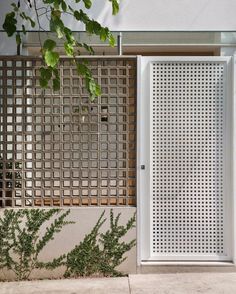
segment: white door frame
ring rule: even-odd
[[[232,235],[231,246],[232,250],[231,255],[232,257],[231,262],[235,262],[236,250],[236,197],[235,193],[236,189],[236,163],[236,152],[232,152],[236,149],[236,87],[235,83],[232,83],[234,76],[236,79],[235,68],[230,66],[231,61],[231,57],[201,57],[186,57],[182,56],[174,57],[144,57],[138,56],[138,63],[137,90],[137,251],[138,265],[144,264],[148,264],[148,262],[161,263],[159,259],[155,261],[150,255],[150,238],[151,234],[150,217],[151,204],[150,189],[150,180],[151,176],[150,171],[150,128],[149,124],[150,108],[150,85],[151,81],[150,76],[150,62],[159,61],[208,61],[227,62],[228,68],[228,81],[227,96],[229,99],[231,105],[228,104],[228,112],[230,112],[230,117],[231,124],[227,127],[227,131],[232,139],[230,143],[230,147],[231,151],[228,157],[229,161],[228,175],[229,181],[228,193],[231,199],[231,212],[230,214],[232,227],[229,229]]]

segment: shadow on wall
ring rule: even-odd
[[[16,55],[17,53],[17,48],[15,40],[15,38],[11,38],[7,37],[6,33],[4,32],[0,32],[0,54],[3,55]]]

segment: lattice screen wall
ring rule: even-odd
[[[225,129],[226,75],[226,64],[222,62],[175,62],[161,61],[152,63],[151,73],[152,87],[151,93],[153,106],[151,115],[153,122],[152,137],[152,171],[153,175],[152,198],[152,256],[186,256],[190,259],[196,256],[222,256],[226,255],[225,233],[226,229],[225,216],[225,161],[225,148],[226,144]]]
[[[136,111],[135,91],[136,85],[136,61],[132,59],[90,59],[90,65],[94,76],[102,87],[103,95],[93,103],[89,101],[84,82],[77,77],[76,70],[68,59],[61,59],[60,72],[62,84],[59,92],[53,93],[50,89],[44,92],[40,89],[38,77],[41,64],[40,59],[24,58],[0,58],[0,207],[48,206],[115,205],[135,205],[135,187]]]

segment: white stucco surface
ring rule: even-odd
[[[116,16],[111,16],[111,3],[107,0],[95,0],[92,9],[87,13],[93,18],[110,27],[111,30],[118,31],[126,31],[133,30],[140,31],[199,31],[236,30],[236,17],[235,19],[236,4],[236,0],[169,0],[150,0],[146,1],[140,0],[120,0],[120,13]],[[0,25],[2,25],[5,13],[11,9],[10,5],[11,1],[0,1]],[[80,30],[84,27],[74,23],[70,16],[66,18],[67,24],[74,30]],[[23,7],[25,1],[21,1]],[[78,8],[81,6],[78,3]],[[72,1],[67,1],[68,3]]]

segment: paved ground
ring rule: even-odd
[[[236,294],[236,273],[181,273],[177,274],[172,274],[132,275],[129,277],[131,289],[131,294],[139,294],[143,293],[152,294],[198,294],[202,293],[207,294]]]
[[[49,280],[25,282],[12,282],[0,283],[0,294],[86,294],[145,294],[198,294],[202,293],[211,294],[236,294],[236,273],[180,273],[178,274],[156,274],[130,275],[129,278],[112,278],[90,279],[60,280]]]

